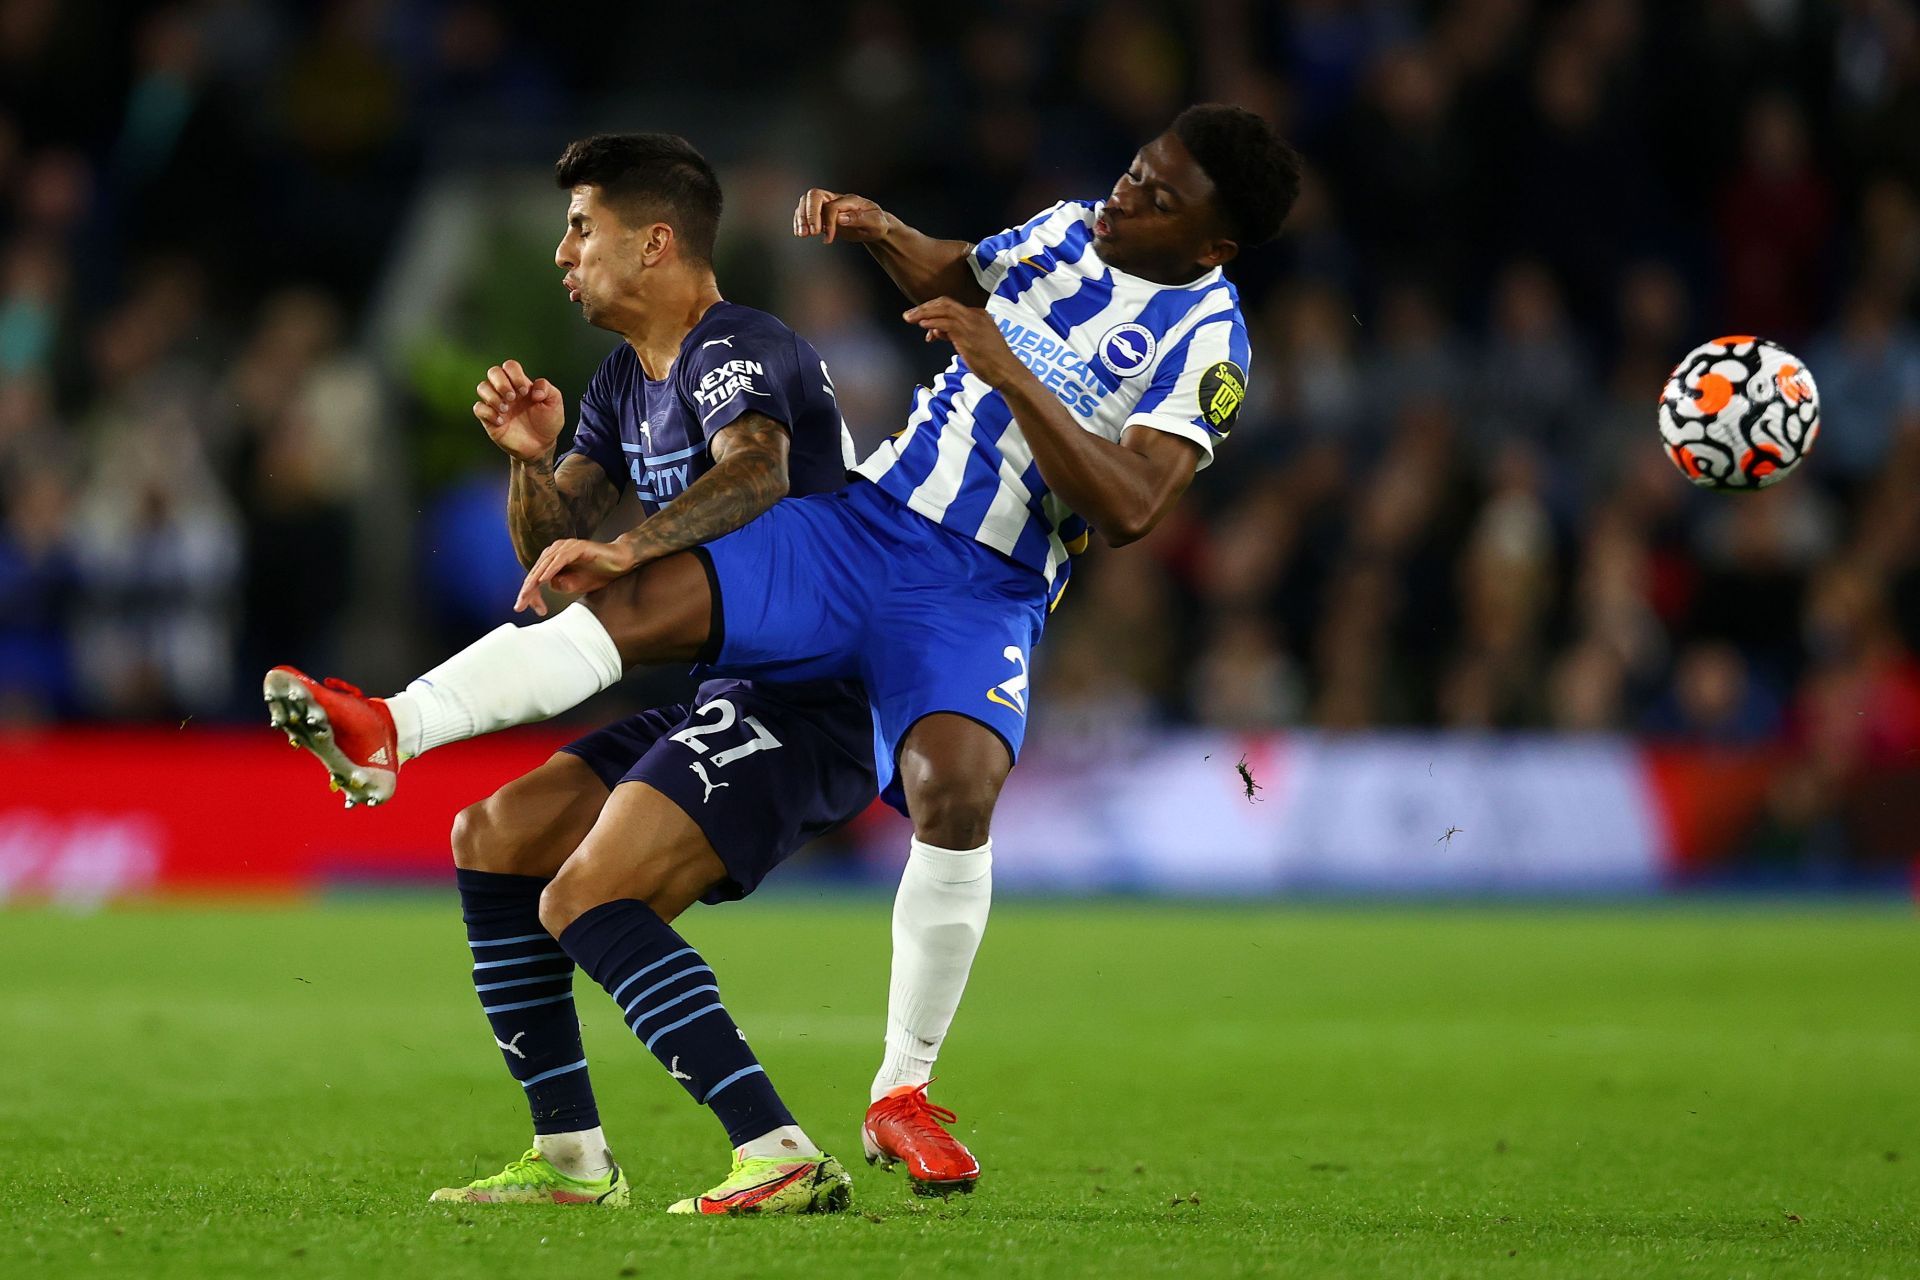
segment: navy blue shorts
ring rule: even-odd
[[[884,796],[898,808],[906,808],[895,775],[900,744],[917,720],[934,713],[960,713],[994,731],[1017,761],[1027,722],[1029,656],[1045,625],[1047,585],[1041,575],[927,519],[863,480],[837,492],[784,500],[747,525],[696,550],[707,562],[719,614],[712,669],[743,677],[775,680],[858,679],[872,702],[874,749]]]
[[[703,830],[729,874],[702,898],[711,904],[751,894],[766,874],[807,843],[861,814],[876,796],[871,714],[858,685],[839,681],[782,683],[712,680],[700,685],[693,703],[651,709],[605,727],[561,748],[583,760],[611,789],[625,782],[643,781],[669,798]]]

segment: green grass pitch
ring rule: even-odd
[[[724,1136],[625,1034],[606,999],[583,980],[579,991],[606,1126],[634,1185],[631,1210],[429,1206],[432,1188],[496,1168],[526,1145],[526,1115],[467,986],[463,937],[451,896],[355,900],[308,908],[146,908],[83,916],[41,910],[0,916],[0,1117],[11,1163],[0,1205],[0,1275],[549,1276],[1089,1276],[1190,1275],[1621,1277],[1912,1276],[1920,1272],[1920,934],[1907,907],[1658,905],[1593,908],[1292,908],[1006,903],[997,909],[937,1087],[987,1171],[971,1199],[928,1203],[860,1162],[856,1128],[877,1054],[889,935],[884,900],[820,901],[794,896],[690,914],[686,931],[719,970],[724,995],[805,1126],[856,1173],[855,1211],[832,1218],[672,1220],[658,1210],[725,1172]]]

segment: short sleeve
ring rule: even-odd
[[[1126,422],[1128,426],[1141,425],[1191,440],[1203,449],[1201,468],[1212,462],[1215,445],[1230,436],[1246,394],[1249,348],[1244,321],[1236,310],[1206,318],[1175,342],[1159,362],[1150,384]]]
[[[975,244],[969,254],[969,262],[978,283],[989,294],[993,293],[1013,266],[1048,244],[1057,242],[1060,237],[1057,224],[1063,220],[1078,220],[1090,206],[1087,202],[1063,201],[1048,208],[1019,226],[1008,229]]]
[[[698,347],[683,357],[678,375],[683,397],[692,405],[702,433],[709,440],[747,411],[758,412],[788,428],[790,433],[798,407],[798,359],[794,333],[771,318],[756,316],[737,321],[731,328],[725,323],[712,325]]]
[[[593,375],[579,403],[574,437],[568,456],[580,455],[589,458],[601,467],[618,492],[624,493],[629,478],[623,455],[617,412],[611,390],[612,367],[619,354],[617,350]]]

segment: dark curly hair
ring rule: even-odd
[[[635,222],[656,219],[672,226],[683,252],[691,259],[710,264],[723,205],[721,188],[712,167],[685,138],[665,133],[598,134],[569,143],[555,164],[555,181],[563,191],[582,185],[598,186],[623,219]]]
[[[1300,193],[1302,161],[1299,155],[1265,120],[1251,111],[1220,103],[1201,103],[1186,108],[1169,128],[1196,160],[1214,186],[1216,206],[1227,235],[1244,248],[1270,241],[1277,233]]]

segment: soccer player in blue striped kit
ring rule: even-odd
[[[728,675],[786,680],[857,679],[867,688],[882,793],[912,819],[913,835],[896,905],[887,1048],[862,1136],[870,1158],[888,1159],[889,1107],[924,1103],[933,1060],[954,1016],[989,912],[992,809],[1025,735],[1029,656],[1068,577],[1072,547],[1092,529],[1116,547],[1145,536],[1168,512],[1231,430],[1246,390],[1250,351],[1237,293],[1221,269],[1241,251],[1276,235],[1299,190],[1299,159],[1263,120],[1236,107],[1192,106],[1140,150],[1105,200],[1063,202],[979,244],[928,238],[861,197],[815,189],[795,210],[794,234],[862,243],[914,304],[903,318],[956,353],[933,387],[920,389],[905,428],[861,465],[845,490],[783,501],[741,528],[685,553],[640,562],[627,545],[572,539],[551,544],[528,575],[517,606],[543,613],[541,586],[594,593],[546,623],[489,634],[387,702],[402,758],[444,742],[548,717],[597,693],[635,665],[702,659]],[[605,873],[556,879],[551,926],[570,952],[574,929],[621,896],[617,879]],[[394,770],[365,751],[329,766],[344,787],[394,786]]]

